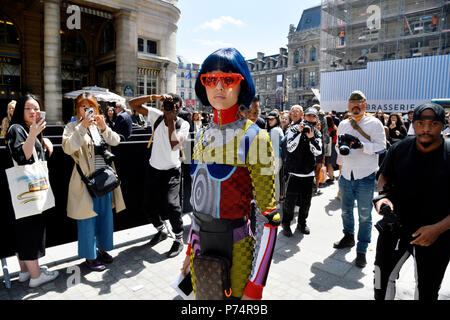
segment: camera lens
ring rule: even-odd
[[[339,151],[341,155],[348,155],[350,153],[350,149],[347,145],[343,145],[339,147]]]
[[[165,111],[170,111],[174,110],[174,103],[173,101],[165,100],[163,103],[163,107]]]

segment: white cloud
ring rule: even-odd
[[[210,20],[195,28],[195,31],[204,30],[212,30],[217,31],[223,28],[225,25],[230,24],[238,27],[242,27],[246,25],[240,20],[229,16],[222,16],[222,17]]]

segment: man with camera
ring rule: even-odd
[[[290,228],[290,224],[294,216],[294,210],[298,199],[299,210],[297,226],[301,233],[305,234],[309,234],[310,230],[306,223],[311,203],[313,183],[315,175],[315,157],[321,154],[322,146],[321,134],[315,127],[319,119],[317,110],[311,107],[306,110],[304,114],[304,122],[301,117],[302,111],[300,106],[292,106],[291,111],[293,122],[286,134],[286,149],[287,153],[286,164],[288,176],[287,183],[286,197],[283,203],[283,215],[282,222],[283,234],[288,237],[292,237],[292,232]]]
[[[378,154],[385,152],[385,131],[381,122],[374,117],[365,115],[367,100],[364,94],[360,91],[354,91],[349,95],[348,108],[351,116],[340,123],[337,131],[338,137],[337,148],[342,157],[342,172],[338,182],[341,194],[341,202],[344,237],[339,241],[334,243],[334,248],[339,249],[355,246],[354,232],[355,228],[353,208],[356,199],[358,205],[359,227],[358,232],[357,255],[355,264],[362,269],[366,264],[366,251],[371,240],[372,222],[371,212],[372,208],[372,202],[375,186],[375,173],[378,169]]]
[[[176,238],[171,248],[167,254],[168,257],[175,257],[183,250],[183,225],[179,193],[180,189],[180,169],[181,165],[180,156],[180,151],[183,141],[187,139],[189,132],[189,123],[178,117],[177,116],[182,104],[179,96],[175,94],[169,94],[167,95],[147,95],[134,98],[129,101],[131,108],[148,117],[148,121],[152,124],[153,133],[152,131],[151,152],[149,163],[150,165],[146,179],[146,192],[148,192],[145,198],[146,208],[149,212],[150,221],[158,231],[149,244],[153,246],[166,239],[168,235],[164,230],[164,225],[163,221],[167,217],[169,220]],[[143,105],[152,100],[163,101],[163,106],[162,111],[158,109]]]
[[[373,200],[376,210],[384,217],[376,225],[379,232],[375,262],[375,270],[374,293],[377,300],[391,300],[395,298],[395,282],[405,261],[412,255],[415,259],[417,288],[415,298],[422,300],[437,300],[440,286],[450,259],[450,214],[446,202],[450,193],[450,141],[442,137],[441,132],[445,123],[445,113],[441,105],[426,103],[415,108],[411,125],[414,127],[415,136],[405,138],[391,147],[379,171],[378,186],[379,195]]]

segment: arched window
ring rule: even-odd
[[[110,22],[108,22],[103,29],[102,34],[99,41],[99,51],[98,49],[99,56],[102,56],[114,50],[115,50],[116,47],[115,32],[113,24]]]
[[[86,43],[80,33],[71,31],[70,30],[60,31],[61,39],[61,52],[62,56],[76,56],[78,57],[83,56],[87,56],[87,47]]]
[[[15,45],[19,45],[19,37],[15,26],[14,23],[4,16],[0,14],[0,45],[4,44]]]

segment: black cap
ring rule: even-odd
[[[279,116],[278,112],[275,110],[271,110],[273,111],[269,111],[271,112],[269,113],[267,118],[270,119],[274,118],[278,118]]]
[[[444,108],[440,105],[433,103],[426,103],[419,106],[414,109],[413,121],[420,120],[428,120],[439,121],[445,124],[445,112]],[[421,116],[422,112],[427,109],[431,109],[435,114],[434,117],[423,117]]]

